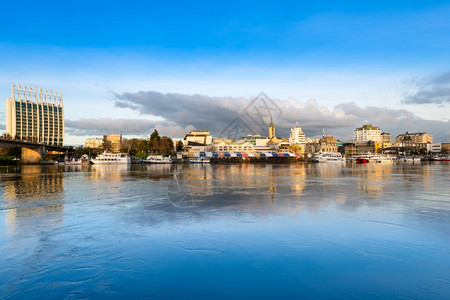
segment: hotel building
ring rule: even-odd
[[[382,142],[381,132],[380,128],[375,126],[369,125],[364,125],[361,127],[356,129],[354,133],[354,141],[357,142],[363,142],[372,141],[380,143]]]
[[[64,118],[63,101],[61,92],[46,90],[12,84],[12,96],[6,100],[6,133],[15,139],[51,145],[64,146]]]

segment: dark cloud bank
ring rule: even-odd
[[[122,132],[129,135],[149,135],[152,129],[156,128],[163,134],[175,137],[183,137],[190,129],[209,129],[214,136],[219,136],[238,116],[254,133],[267,134],[267,132],[254,124],[254,119],[250,119],[247,113],[249,107],[264,115],[265,107],[260,103],[252,102],[253,99],[229,97],[212,97],[201,95],[165,94],[153,91],[140,91],[135,93],[114,94],[116,99],[114,106],[136,110],[143,116],[147,115],[164,117],[165,121],[159,122],[150,121],[144,118],[135,120],[121,119],[84,119],[76,121],[66,120],[66,126],[69,133],[76,135],[100,135],[106,132]],[[388,132],[395,136],[401,133],[425,131],[433,135],[436,141],[449,141],[450,122],[425,120],[404,109],[394,109],[375,107],[362,108],[354,103],[343,103],[338,105],[332,110],[319,106],[316,101],[310,100],[304,103],[294,99],[283,100],[273,99],[270,104],[278,109],[271,112],[279,136],[288,136],[290,129],[298,122],[308,137],[321,136],[323,129],[331,135],[344,140],[351,139],[354,129],[364,124],[371,124],[380,126],[383,131]],[[448,82],[448,78],[444,77],[432,81],[436,84],[441,80],[442,84]],[[261,120],[265,126],[269,119],[267,115]]]

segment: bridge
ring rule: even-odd
[[[4,139],[0,138],[0,148],[12,148],[14,147],[21,148],[22,162],[26,164],[31,164],[40,163],[46,151],[50,150],[51,151],[64,152],[68,152],[68,147],[49,145],[24,141],[20,140],[16,140]]]

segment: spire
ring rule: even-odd
[[[271,119],[269,127],[269,139],[271,139],[275,137],[275,127],[273,123],[272,116]]]

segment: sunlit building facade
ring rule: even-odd
[[[388,133],[383,132],[381,135],[382,141],[382,146],[383,148],[387,148],[392,146],[392,140],[391,135],[392,134]]]
[[[305,134],[303,132],[301,128],[301,127],[298,126],[298,122],[295,127],[291,128],[289,140],[289,143],[292,145],[305,144],[306,142]]]
[[[185,138],[184,139],[184,144],[186,147],[191,143],[206,145],[211,145],[212,143],[212,136],[210,135],[210,131],[206,130],[191,130],[189,134],[186,134]]]
[[[106,150],[111,152],[114,153],[119,153],[122,143],[122,135],[117,135],[119,134],[111,133],[113,134],[104,135],[103,142],[103,144]]]
[[[405,134],[401,134],[399,135],[395,138],[395,142],[400,145],[403,144],[413,146],[417,146],[415,145],[422,144],[433,143],[433,136],[425,132],[414,133],[410,133],[406,132]]]
[[[34,87],[28,87],[12,84],[12,96],[6,100],[6,133],[15,139],[51,145],[64,146],[64,116],[63,101],[61,92],[57,92]]]
[[[104,143],[104,139],[100,138],[89,138],[85,140],[84,147],[87,148],[95,149],[99,149],[103,148]]]
[[[356,129],[354,133],[354,141],[357,142],[365,142],[370,141],[382,143],[381,131],[379,127],[370,125],[364,125],[361,127]]]

